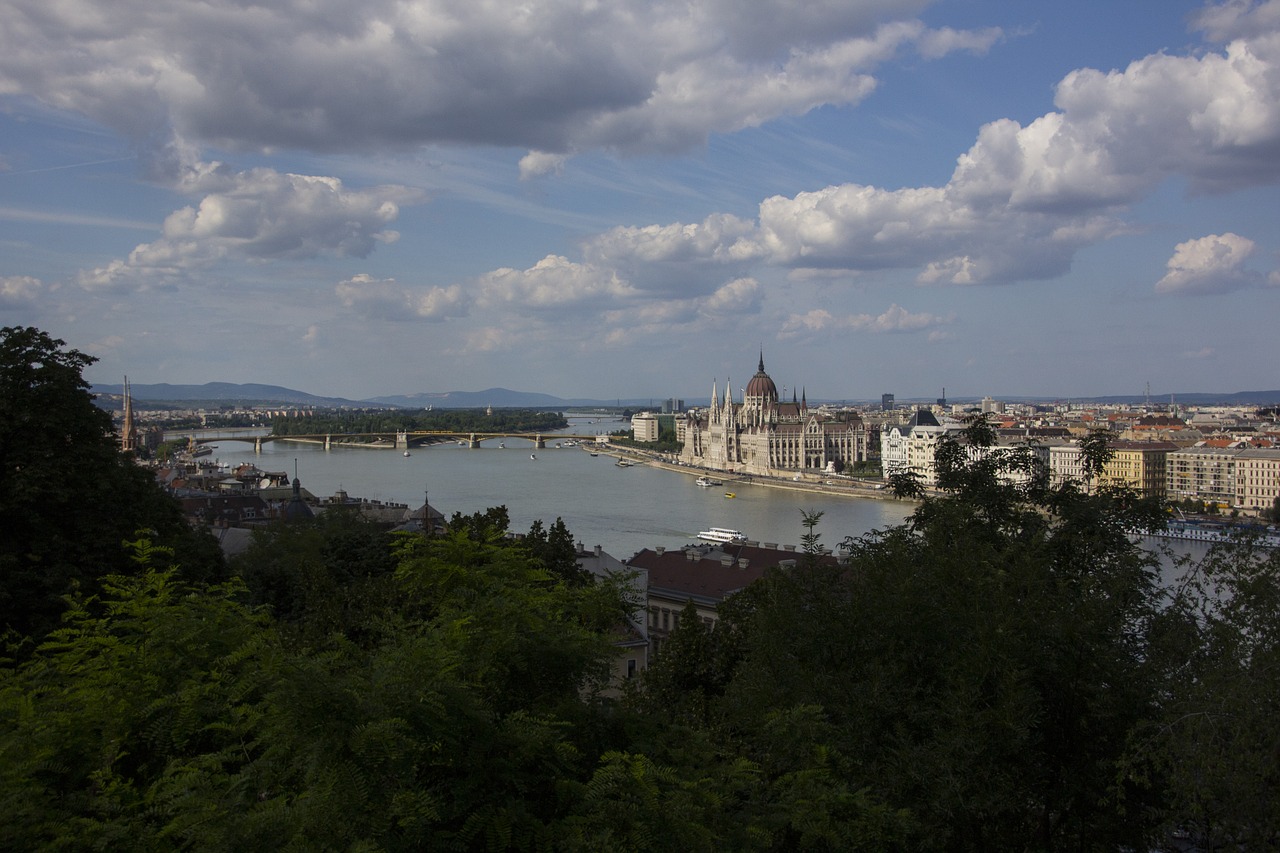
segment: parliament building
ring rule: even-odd
[[[709,408],[690,410],[677,425],[683,445],[680,460],[685,464],[741,474],[772,476],[802,472],[836,472],[868,458],[868,432],[865,424],[855,412],[830,414],[820,409],[810,410],[804,397],[797,401],[793,390],[791,402],[780,402],[775,383],[765,371],[762,353],[758,370],[747,385],[740,403],[734,401],[731,384],[726,380],[723,401],[714,382]]]

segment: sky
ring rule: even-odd
[[[761,358],[784,395],[799,388],[812,400],[1051,396],[1275,390],[1280,289],[1280,0],[1019,0],[755,0],[748,6],[728,0],[164,0],[6,0],[0,7],[0,326],[36,326],[99,360],[84,373],[91,383],[261,382],[346,399],[496,387],[598,399],[740,394]]]

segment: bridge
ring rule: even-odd
[[[260,452],[265,442],[292,441],[323,444],[325,451],[337,446],[395,449],[407,450],[411,448],[457,440],[470,448],[479,448],[483,441],[497,439],[504,441],[508,439],[528,441],[536,448],[541,449],[546,447],[546,436],[540,433],[427,430],[423,431],[394,431],[359,433],[298,434],[284,435],[250,435],[242,433],[212,434],[191,434],[188,439],[194,444],[224,443],[231,441],[252,442],[255,452]],[[553,439],[595,443],[598,436],[594,434],[587,435],[555,433]]]

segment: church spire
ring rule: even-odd
[[[763,360],[763,351],[761,346],[760,352],[758,368],[758,373],[764,373],[765,371]]]
[[[121,442],[123,452],[134,452],[137,448],[137,430],[134,420],[130,385],[127,377],[125,375],[123,389],[123,416]]]

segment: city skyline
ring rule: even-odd
[[[1268,390],[1277,384],[1267,359],[1280,300],[1280,2],[998,3],[993,0],[872,0],[856,4],[761,4],[749,21],[718,0],[679,4],[535,2],[509,7],[437,2],[247,6],[14,0],[0,13],[0,325],[35,325],[100,360],[85,375],[100,384],[262,383],[347,399],[499,387],[570,397],[705,397],[713,384],[745,385],[761,349],[773,379],[823,399],[930,398],[1059,394],[1065,397]]]

